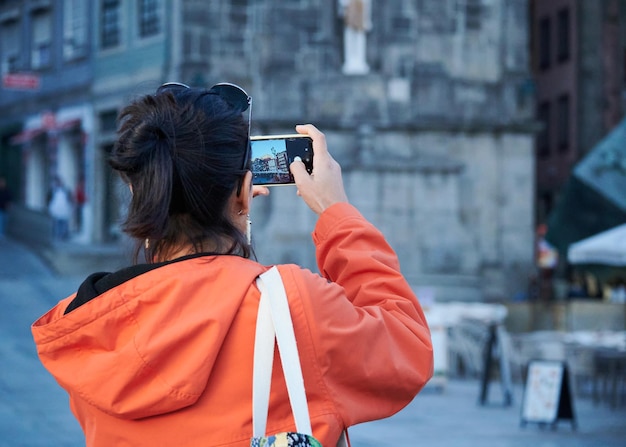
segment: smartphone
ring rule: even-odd
[[[311,174],[313,167],[313,150],[311,138],[305,135],[295,134],[288,135],[251,136],[251,155],[253,179],[253,184],[266,186],[281,185],[293,185],[295,181],[289,167],[296,157],[300,157],[301,161],[305,164],[306,170]]]

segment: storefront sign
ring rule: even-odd
[[[3,88],[9,89],[20,90],[35,90],[39,89],[40,83],[40,76],[38,75],[27,73],[9,73],[2,76],[2,84]]]

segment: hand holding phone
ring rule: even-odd
[[[296,129],[300,134],[307,135],[312,139],[315,156],[313,163],[313,176],[305,164],[297,161],[291,164],[291,168],[299,194],[312,210],[319,215],[327,208],[337,203],[348,202],[343,183],[340,166],[328,151],[324,134],[311,124],[297,126]]]

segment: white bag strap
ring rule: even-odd
[[[273,357],[275,343],[274,328],[271,317],[271,312],[267,295],[263,282],[258,279],[257,284],[262,293],[261,293],[256,324],[253,367],[253,437],[260,437],[265,436],[265,432],[268,412],[271,378],[273,366]]]
[[[287,298],[283,283],[278,269],[274,266],[257,279],[257,285],[261,292],[255,337],[253,376],[253,437],[260,437],[265,436],[268,411],[274,348],[274,338],[278,343],[278,347],[292,410],[296,426],[296,430],[300,433],[312,435],[307,402],[299,356]]]

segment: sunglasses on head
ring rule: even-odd
[[[250,139],[251,121],[252,99],[243,88],[231,83],[218,83],[209,88],[205,93],[217,95],[228,104],[237,112],[242,113],[248,110],[248,128],[246,148],[242,164],[241,171],[247,171],[250,157]],[[159,94],[168,91],[174,92],[182,90],[191,89],[188,85],[176,82],[168,82],[160,86],[155,93]],[[238,184],[237,195],[240,194],[243,180]]]

